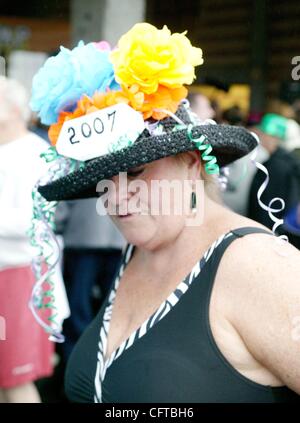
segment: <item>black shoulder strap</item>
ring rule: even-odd
[[[269,230],[257,227],[241,227],[243,228],[239,228],[229,231],[232,233],[237,237],[242,237],[248,234],[255,233],[265,233],[271,235],[275,235]],[[231,236],[232,242],[233,240]]]

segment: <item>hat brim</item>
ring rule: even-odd
[[[143,136],[143,133],[131,146],[115,152],[87,161],[84,167],[54,181],[45,185],[40,185],[38,189],[41,195],[49,201],[70,200],[95,197],[100,196],[96,189],[97,183],[105,179],[108,179],[116,175],[120,172],[126,172],[131,168],[135,167],[158,160],[162,158],[197,149],[195,143],[189,139],[186,128],[175,132],[154,136]],[[225,125],[210,124],[208,125],[198,125],[193,127],[192,132],[193,139],[199,138],[203,134],[206,138],[208,143],[212,146],[213,150],[210,154],[216,156],[219,167],[225,166],[249,153],[257,146],[257,142],[254,136],[244,128],[235,126]]]

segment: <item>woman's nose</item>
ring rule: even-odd
[[[118,175],[114,175],[116,176],[111,177],[111,180],[116,184],[118,180]]]
[[[115,198],[113,200],[115,204],[115,205],[120,206],[120,204],[129,200],[130,195],[128,191],[128,184],[127,177],[123,175],[116,175],[111,178],[111,179],[114,185]]]

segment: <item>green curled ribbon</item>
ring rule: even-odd
[[[140,134],[139,132],[133,132],[121,136],[115,141],[110,144],[108,148],[109,153],[113,153],[128,147],[132,146],[134,142],[133,140],[137,139]]]
[[[220,172],[219,165],[218,167],[216,156],[212,155],[209,154],[213,151],[212,147],[209,143],[205,143],[206,139],[207,138],[203,135],[202,135],[198,138],[194,138],[192,135],[193,124],[189,124],[187,128],[187,133],[189,140],[195,143],[199,151],[202,151],[201,155],[202,159],[206,162],[204,166],[207,173],[210,174],[219,174]]]
[[[47,163],[51,162],[59,158],[59,155],[56,150],[54,146],[50,147],[44,152],[40,154],[40,157],[44,159]]]

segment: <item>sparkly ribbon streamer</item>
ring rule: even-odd
[[[40,178],[35,185],[32,192],[33,204],[33,214],[31,226],[28,232],[32,246],[38,250],[36,256],[32,261],[32,267],[36,280],[29,303],[29,306],[37,322],[50,334],[49,339],[56,342],[64,342],[64,337],[61,333],[61,327],[57,321],[58,314],[54,295],[54,285],[52,278],[56,267],[59,262],[61,253],[59,244],[54,233],[55,225],[55,210],[58,202],[49,202],[38,192],[38,188],[41,182],[48,183],[59,177],[65,176],[78,167],[82,167],[84,164],[80,162],[60,156],[54,147],[50,147],[47,151],[40,155],[47,163],[52,162],[56,162],[49,168],[45,182],[45,177]],[[51,309],[51,314],[48,318],[50,325],[44,322],[37,313],[37,309]],[[43,292],[43,285],[46,281],[50,287]],[[48,269],[42,274],[42,268],[43,262]],[[47,304],[43,301],[48,298]],[[54,243],[56,248],[55,253]]]
[[[224,165],[224,167],[220,169],[220,174],[218,178],[219,184],[221,191],[226,191],[228,184],[228,177],[230,172],[228,167],[227,166],[225,167]]]
[[[285,201],[279,197],[275,197],[270,201],[268,205],[264,204],[261,199],[262,195],[266,188],[268,184],[270,179],[268,171],[264,165],[256,161],[257,151],[257,146],[252,154],[251,153],[250,159],[253,165],[264,173],[266,177],[264,181],[258,190],[257,195],[258,202],[260,206],[263,210],[267,211],[270,218],[274,223],[273,228],[272,226],[272,231],[276,237],[276,241],[281,241],[288,242],[288,237],[285,235],[281,235],[277,236],[276,233],[277,228],[284,223],[284,220],[277,217],[272,213],[278,213],[284,210],[285,206]],[[281,206],[280,208],[272,208],[271,206],[276,200],[280,202]],[[259,145],[260,141],[256,133],[250,132],[256,139]]]

